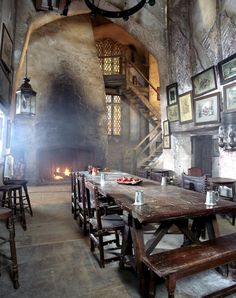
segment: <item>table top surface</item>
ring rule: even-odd
[[[100,186],[100,176],[92,176],[85,172],[85,175],[87,179],[96,183],[101,193],[106,196],[113,198],[116,203],[121,206],[121,208],[127,211],[140,222],[143,223],[159,222],[168,220],[172,220],[182,218],[190,218],[202,216],[206,216],[219,213],[228,213],[234,211],[236,212],[236,203],[234,202],[222,200],[218,201],[216,206],[211,207],[205,206],[205,194],[192,191],[171,185],[163,186],[158,182],[146,179],[142,179],[142,183],[138,185],[125,185],[116,183],[116,179],[122,176],[127,176],[138,177],[126,173],[118,172],[110,172],[106,173],[106,180],[104,184]],[[143,189],[144,195],[144,204],[140,206],[134,205],[135,191]]]
[[[236,181],[236,180],[231,178],[217,177],[211,177],[207,179],[209,180],[208,181],[211,183],[219,184],[223,183],[221,184],[226,183],[235,183]]]

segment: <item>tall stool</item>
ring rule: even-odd
[[[17,185],[22,187],[24,191],[23,200],[23,204],[24,208],[28,211],[31,216],[33,216],[33,213],[29,196],[27,186],[28,181],[27,180],[19,179],[6,179],[6,177],[3,181],[4,185],[8,185],[13,186]]]
[[[22,192],[22,186],[20,185],[2,185],[4,186],[0,186],[0,193],[2,193],[2,207],[7,207],[12,210],[14,218],[18,217],[20,218],[20,222],[24,230],[26,230],[25,207],[24,209],[24,206]]]
[[[33,215],[33,214],[29,196],[27,186],[28,181],[23,179],[14,179],[14,159],[12,155],[11,154],[7,154],[4,159],[3,176],[3,183],[4,185],[19,186],[19,185],[23,188],[24,192],[23,201],[24,208],[29,212],[32,217]]]
[[[0,245],[2,245],[8,242],[9,242],[10,246],[10,257],[6,255],[1,253],[2,256],[7,259],[11,261],[11,275],[14,288],[17,289],[19,288],[18,275],[18,270],[17,259],[15,243],[15,233],[14,222],[12,214],[12,210],[7,208],[1,208],[0,206],[0,221],[4,221],[9,232],[9,238],[7,238],[0,236]]]

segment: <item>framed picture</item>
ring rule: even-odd
[[[169,122],[170,121],[167,120],[163,121],[163,135],[165,136],[170,135],[170,131]]]
[[[169,85],[166,87],[167,99],[167,104],[170,105],[175,104],[177,103],[178,95],[178,87],[177,83],[172,83],[174,84]]]
[[[164,136],[163,139],[163,148],[166,149],[170,149],[171,147],[171,137],[169,134],[168,136]]]
[[[211,94],[198,99],[195,99],[194,105],[195,117],[195,124],[215,123],[219,122],[220,108],[220,102],[219,97],[220,99],[220,94],[218,91],[217,93]]]
[[[193,95],[195,97],[205,94],[216,89],[217,89],[217,84],[216,80],[215,67],[213,66],[192,77]]]
[[[180,122],[183,123],[189,122],[193,121],[193,113],[192,96],[192,92],[189,92],[179,95],[179,110]]]
[[[13,43],[9,33],[4,23],[3,22],[2,31],[1,48],[0,55],[0,59],[4,65],[4,66],[8,72],[10,72],[12,64],[12,59]]]
[[[224,101],[224,110],[227,111],[227,110],[236,111],[236,83],[232,83],[232,84],[227,85],[223,87]]]
[[[7,74],[4,70],[0,62],[0,102],[4,107],[8,107],[10,104],[10,96],[11,86],[10,81]]]
[[[224,84],[228,82],[236,79],[236,54],[234,54],[218,63],[218,68],[220,79],[221,84]]]
[[[167,106],[167,117],[170,122],[178,121],[179,119],[179,111],[178,104],[173,104],[175,105]]]

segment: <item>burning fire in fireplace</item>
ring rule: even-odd
[[[68,168],[66,168],[62,170],[61,170],[58,166],[54,172],[54,177],[52,177],[56,180],[59,180],[68,178],[70,176],[71,172]]]

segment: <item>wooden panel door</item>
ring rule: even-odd
[[[212,147],[213,145],[212,136],[206,135],[202,136],[193,136],[191,140],[192,142],[192,164],[191,166],[202,168],[204,174],[206,174],[210,176],[212,175]]]

